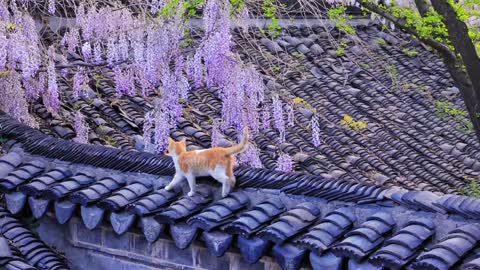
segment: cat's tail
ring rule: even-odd
[[[243,152],[245,150],[249,140],[249,134],[248,129],[246,126],[243,130],[243,137],[241,143],[238,144],[228,148],[227,147],[226,154],[228,156]]]

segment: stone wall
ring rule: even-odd
[[[87,269],[92,270],[142,270],[165,269],[199,269],[212,270],[219,269],[246,270],[250,269],[255,270],[280,270],[279,266],[270,257],[264,257],[261,261],[251,265],[245,262],[239,254],[234,251],[228,252],[221,257],[217,258],[198,242],[183,250],[177,248],[171,240],[162,238],[153,243],[148,243],[143,235],[132,231],[120,236],[116,235],[109,226],[103,226],[91,231],[86,228],[80,219],[74,217],[66,225],[59,225],[54,218],[47,216],[40,221],[40,226],[37,230],[40,237],[51,246],[65,254],[73,270]]]

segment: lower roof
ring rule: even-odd
[[[149,242],[156,241],[162,233],[171,237],[178,248],[184,249],[198,238],[214,255],[221,256],[234,244],[238,246],[246,262],[255,263],[262,255],[273,256],[283,269],[299,269],[302,265],[320,267],[335,265],[339,268],[346,259],[353,270],[362,267],[374,268],[382,266],[396,268],[411,266],[415,269],[450,269],[455,266],[464,269],[479,269],[480,256],[480,211],[480,200],[464,196],[450,195],[438,196],[430,192],[386,189],[373,185],[357,188],[344,189],[346,183],[325,180],[323,185],[319,182],[313,186],[318,191],[311,196],[290,195],[288,181],[282,183],[282,177],[296,176],[299,182],[313,180],[298,174],[277,174],[267,171],[244,171],[237,179],[240,186],[225,198],[220,198],[220,188],[205,178],[193,197],[186,196],[182,189],[167,191],[163,188],[172,178],[160,159],[144,154],[73,143],[46,137],[42,140],[23,141],[24,148],[18,143],[9,142],[10,152],[0,158],[0,190],[4,192],[7,209],[14,214],[29,211],[37,219],[52,211],[58,223],[65,224],[79,211],[85,227],[91,230],[107,220],[116,234],[123,234],[140,224],[139,228]],[[137,172],[149,167],[131,167],[128,161],[144,162],[143,158],[151,158],[150,164],[156,164],[156,170],[165,172],[159,175]],[[251,188],[269,187],[266,182],[286,187],[280,190]],[[63,160],[47,158],[55,156],[60,150],[71,152],[62,156]],[[83,159],[84,163],[72,163],[66,159]],[[375,188],[381,192],[372,197],[372,192]],[[46,154],[32,156],[29,151]],[[250,181],[248,175],[253,173],[255,181]],[[123,170],[111,170],[112,166]]]

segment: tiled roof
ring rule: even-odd
[[[60,255],[55,252],[42,241],[29,229],[20,221],[13,216],[4,208],[0,206],[0,268],[8,270],[33,270],[38,269],[61,270],[65,270],[69,269],[64,259]]]
[[[464,209],[462,205],[453,210],[453,216],[445,215],[445,211],[452,211],[447,203],[452,195],[437,196],[433,202],[434,208],[430,208],[422,198],[433,198],[428,191],[405,193],[393,200],[387,193],[396,194],[388,190],[382,199],[362,205],[348,202],[349,198],[342,202],[342,197],[328,198],[331,192],[319,192],[318,198],[306,196],[293,196],[282,193],[262,190],[263,195],[250,188],[238,188],[227,197],[220,198],[219,188],[201,183],[198,188],[198,193],[192,197],[185,196],[178,190],[166,191],[162,188],[172,177],[124,171],[119,171],[31,155],[14,147],[10,152],[0,158],[0,186],[8,188],[5,199],[9,212],[18,213],[28,206],[37,219],[50,210],[60,224],[65,224],[80,208],[81,218],[88,229],[94,229],[107,218],[116,234],[123,234],[138,224],[148,241],[154,242],[164,233],[172,238],[178,248],[186,248],[195,240],[201,241],[216,256],[221,256],[230,248],[236,246],[246,262],[257,262],[263,255],[272,256],[283,269],[298,269],[303,265],[310,265],[315,269],[340,269],[348,259],[349,269],[375,269],[381,265],[395,269],[410,266],[416,269],[449,269],[453,266],[465,269],[473,269],[478,263],[480,226],[478,217],[467,215],[472,210],[468,206],[480,200],[466,197],[457,197],[471,202]],[[29,172],[24,168],[33,163],[43,170]],[[113,151],[118,150],[85,145],[90,149]],[[127,156],[109,157],[114,163],[119,162]],[[18,181],[13,176],[23,173],[23,181]],[[395,203],[403,197],[406,201],[401,204]],[[100,157],[97,161],[102,163],[105,158]],[[25,186],[36,186],[26,190]]]
[[[387,187],[398,186],[410,189],[456,194],[467,184],[465,177],[478,177],[480,172],[480,146],[473,134],[462,130],[462,126],[451,117],[440,117],[437,112],[435,101],[450,102],[458,109],[465,109],[459,94],[440,59],[426,49],[417,41],[400,32],[384,33],[375,25],[356,27],[358,41],[343,37],[335,30],[328,32],[321,26],[305,27],[292,26],[283,30],[280,37],[273,40],[265,39],[256,28],[249,29],[248,35],[238,31],[234,33],[235,50],[241,55],[245,62],[251,63],[261,72],[270,95],[274,92],[281,94],[283,101],[291,102],[296,96],[304,101],[304,105],[296,105],[295,126],[286,129],[286,143],[280,143],[278,133],[274,130],[263,130],[253,138],[261,152],[260,158],[265,168],[274,169],[279,150],[292,155],[302,152],[307,156],[295,164],[296,170],[330,179],[338,179],[353,183],[375,183]],[[111,144],[118,148],[131,150],[144,148],[140,138],[144,113],[152,107],[153,96],[146,98],[139,96],[117,98],[112,83],[112,71],[105,69],[94,86],[93,99],[83,98],[77,101],[73,99],[70,87],[66,81],[60,81],[59,85],[66,107],[79,108],[86,116],[91,129],[90,144]],[[183,118],[178,119],[178,128],[170,133],[175,138],[187,137],[189,147],[210,148],[211,119],[220,117],[221,101],[214,89],[196,88],[192,85],[193,89],[190,94]],[[41,103],[34,103],[33,108],[41,124],[41,130],[47,134],[66,139],[72,139],[75,135],[72,125],[73,114],[65,110],[60,116],[52,117]],[[313,146],[309,123],[312,113],[310,107],[315,109],[319,118],[321,146]],[[353,119],[366,121],[367,130],[357,131],[339,124],[344,115],[351,115]],[[338,56],[328,38],[329,33],[348,45],[345,56]],[[229,129],[221,141],[226,144],[235,140],[236,132]],[[80,56],[71,56],[70,61],[83,61]],[[409,56],[406,50],[417,52],[416,56]]]

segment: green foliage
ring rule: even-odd
[[[12,32],[16,30],[17,28],[17,27],[14,23],[10,23],[6,25],[6,30]]]
[[[465,132],[463,133],[468,133],[473,132],[474,128],[473,124],[468,117],[468,116],[467,112],[455,108],[448,102],[437,101],[436,104],[437,115],[442,118],[447,117],[451,117],[457,122],[460,127],[460,131]]]
[[[184,30],[184,39],[183,37],[181,45],[185,48],[187,48],[191,46],[193,42],[193,40],[190,36],[189,34],[190,34],[189,30],[190,29],[186,28]]]
[[[437,101],[436,104],[437,113],[442,117],[449,116],[467,116],[467,114],[465,111],[459,110],[455,108],[448,102]]]
[[[329,10],[328,9],[327,15],[332,22],[334,22],[336,27],[341,31],[348,34],[353,35],[356,33],[354,28],[351,26],[349,22],[352,18],[352,16],[345,13],[346,9],[346,7],[341,6],[339,7],[333,8]]]
[[[293,56],[296,58],[301,59],[305,58],[305,55],[302,54],[298,52],[295,52],[291,53],[292,55]]]
[[[352,116],[348,115],[344,115],[343,119],[340,122],[341,124],[345,126],[353,129],[359,131],[367,128],[367,123],[361,120],[358,121],[354,120]]]
[[[366,63],[360,63],[359,66],[364,69],[366,69],[370,68],[370,65]]]
[[[335,52],[337,55],[338,56],[344,56],[346,53],[346,49],[348,46],[348,44],[347,43],[342,41],[343,42],[340,42],[339,46],[335,51]]]
[[[273,72],[280,72],[280,70],[281,70],[279,66],[274,65],[274,66],[271,67],[271,68]]]
[[[1,145],[7,142],[9,140],[7,138],[1,137],[0,138],[0,145]]]
[[[302,106],[307,109],[315,113],[316,111],[317,110],[306,101],[303,98],[299,97],[295,97],[292,101],[293,104],[298,106],[298,105]]]
[[[387,65],[385,68],[388,75],[392,82],[393,87],[397,89],[400,89],[401,87],[400,83],[398,79],[399,74],[396,66],[394,65]]]
[[[187,19],[196,15],[197,15],[197,11],[199,7],[205,3],[205,0],[188,0],[180,2],[180,0],[168,0],[161,10],[159,12],[160,16],[165,17],[170,17],[174,15],[179,8],[184,17],[184,19]]]
[[[245,6],[245,1],[243,0],[230,0],[231,7],[232,9],[232,13],[239,13]]]
[[[335,53],[339,56],[344,56],[346,52],[345,50],[346,49],[342,47],[338,47],[335,51]]]
[[[274,0],[264,0],[262,4],[263,14],[265,17],[270,19],[271,21],[267,28],[269,34],[274,38],[279,36],[280,34],[281,27],[279,24],[279,20],[276,16],[277,8],[275,4]]]
[[[469,177],[464,177],[465,180],[469,182],[466,187],[460,191],[466,195],[477,198],[480,198],[480,179],[473,178]]]
[[[114,147],[118,146],[117,145],[116,141],[111,137],[107,135],[104,138],[105,142],[109,145],[113,146]]]
[[[426,86],[413,83],[406,83],[402,84],[402,89],[406,91],[409,90],[417,90],[426,91],[429,89]]]
[[[177,9],[178,6],[180,2],[180,0],[170,0],[166,2],[166,3],[159,12],[159,14],[163,17],[169,17],[173,15]]]
[[[418,52],[415,50],[411,50],[407,48],[406,48],[402,50],[404,54],[405,52],[405,54],[410,57],[414,57],[418,55]]]
[[[380,37],[381,38],[378,38],[375,40],[377,44],[384,46],[388,45],[387,44],[387,43],[384,39]]]
[[[442,20],[442,16],[440,15],[432,9],[427,12],[426,16],[422,17],[416,9],[400,6],[394,6],[394,5],[387,7],[381,5],[381,8],[390,13],[394,16],[401,19],[405,21],[405,26],[411,28],[415,29],[421,38],[431,38],[439,42],[442,42],[448,44],[448,32],[446,27]]]

